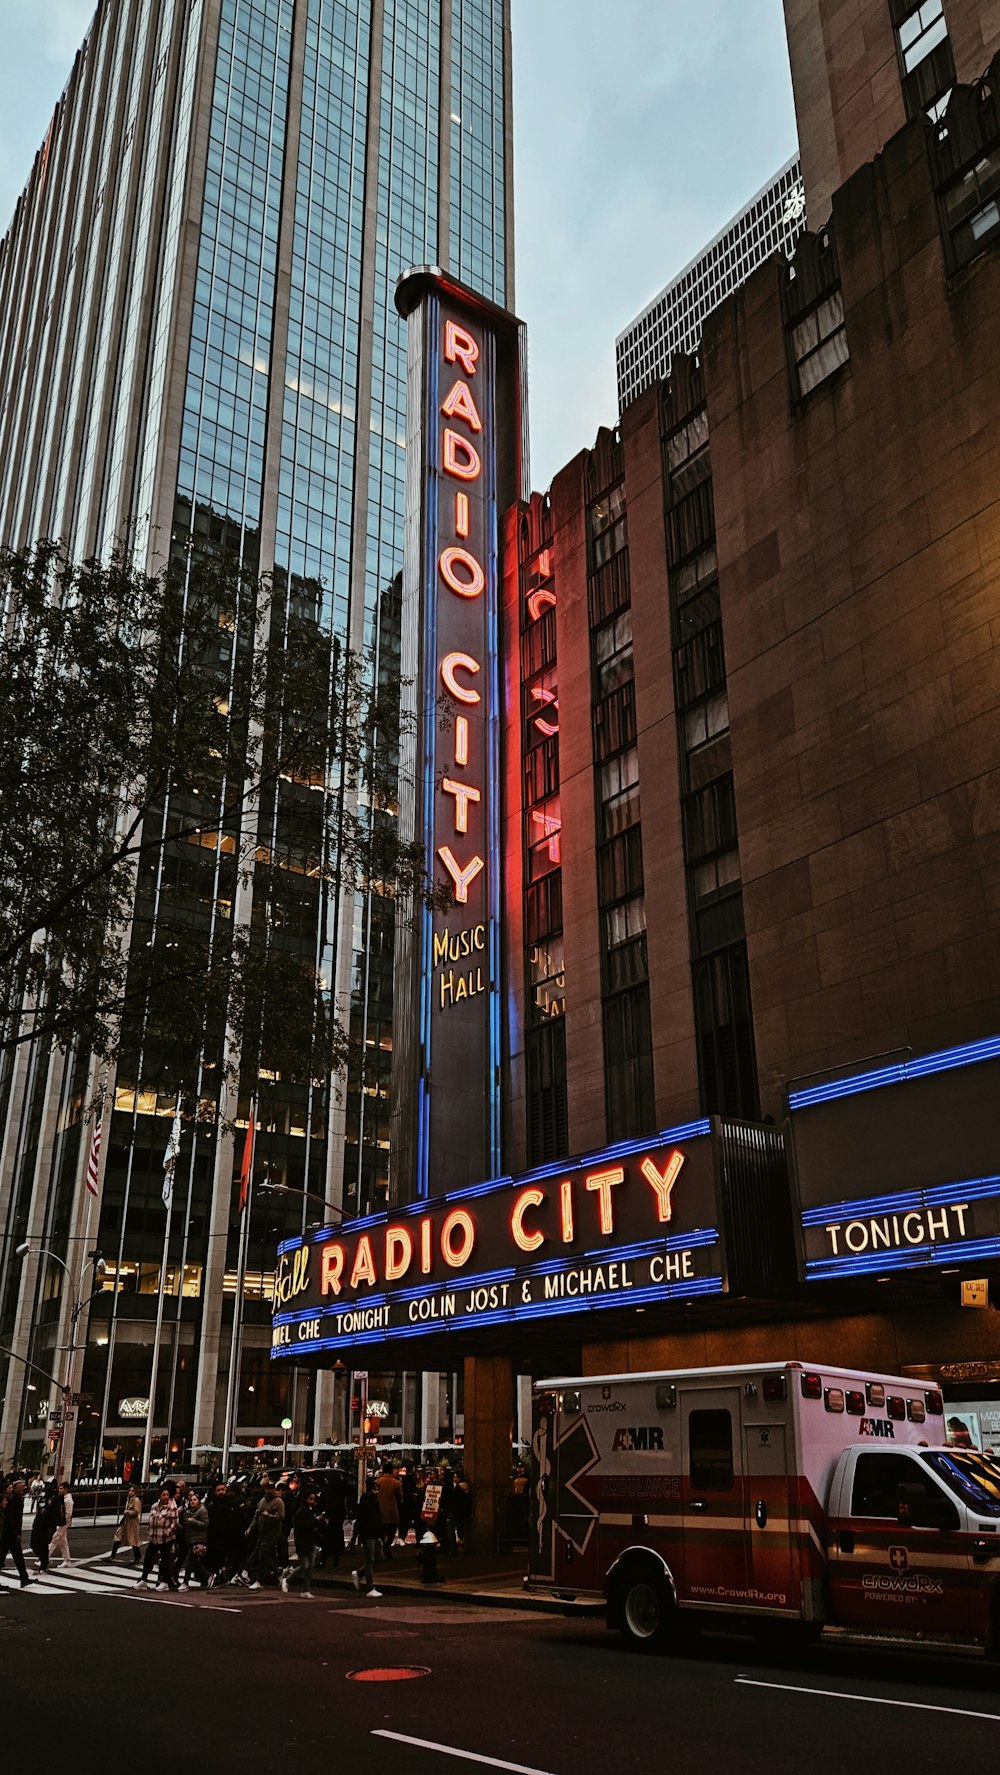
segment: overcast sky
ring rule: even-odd
[[[616,417],[614,337],[793,152],[797,145],[780,0],[512,0],[515,52],[516,306],[529,327],[533,483],[544,488],[562,465]],[[5,228],[93,10],[94,0],[0,0],[0,31],[5,63],[0,121],[0,232]]]

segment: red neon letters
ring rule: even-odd
[[[443,534],[437,569],[446,592],[464,601],[479,600],[486,588],[485,568],[469,543],[471,526],[470,491],[483,478],[482,456],[469,434],[480,435],[483,425],[471,384],[480,362],[480,346],[471,332],[451,319],[444,322],[443,355],[446,363],[456,365],[465,373],[456,377],[439,408],[446,422],[441,433],[441,469],[446,489],[448,481],[461,483],[454,491],[452,540]],[[436,826],[445,822],[449,837],[466,838],[469,832],[470,812],[483,801],[483,784],[454,774],[470,768],[472,730],[469,717],[463,713],[454,720],[454,760],[446,760],[438,785]],[[455,703],[470,708],[481,706],[484,697],[472,681],[482,672],[482,661],[467,651],[451,650],[442,656],[438,671],[445,690]],[[456,904],[468,904],[470,888],[486,867],[480,850],[468,856],[457,855],[448,841],[436,845],[436,854],[450,881]],[[452,628],[445,605],[441,611],[440,629],[445,637]],[[439,518],[443,528],[450,497],[441,492]]]
[[[531,1255],[546,1247],[592,1246],[595,1234],[608,1241],[623,1237],[623,1223],[655,1230],[674,1220],[673,1194],[687,1156],[681,1149],[656,1148],[642,1156],[578,1171],[559,1180],[528,1182],[516,1188],[502,1215],[514,1250],[489,1249],[489,1261],[516,1262],[518,1253]],[[479,1207],[450,1207],[444,1203],[373,1228],[341,1236],[318,1251],[321,1297],[364,1294],[419,1276],[428,1277],[465,1269],[488,1234],[492,1210],[481,1227]]]

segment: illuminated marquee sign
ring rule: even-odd
[[[437,888],[449,890],[451,905],[424,913],[417,956],[397,969],[398,1001],[420,1005],[413,1055],[401,1052],[413,1075],[412,1148],[395,1140],[395,1158],[410,1171],[419,1197],[451,1191],[498,1172],[500,1165],[500,965],[499,762],[498,509],[519,493],[516,414],[519,408],[519,324],[435,271],[409,273],[397,288],[397,305],[408,318],[407,544],[403,584],[404,636],[416,636],[409,650],[419,688],[417,778],[412,823],[402,809],[402,829],[421,839]],[[393,1095],[402,1103],[407,1098],[398,1068]]]
[[[724,1292],[726,1260],[716,1203],[714,1146],[707,1122],[698,1122],[642,1142],[626,1142],[564,1168],[550,1166],[357,1222],[348,1230],[327,1229],[279,1248],[271,1355],[277,1358],[365,1343],[591,1309],[663,1303]]]
[[[1000,1038],[887,1064],[866,1072],[793,1090],[789,1096],[791,1143],[799,1199],[801,1270],[806,1281],[868,1276],[1000,1257],[1000,1131],[995,1108],[1000,1099]]]

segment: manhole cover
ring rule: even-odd
[[[386,1682],[411,1680],[431,1674],[430,1667],[409,1665],[392,1667],[367,1667],[346,1672],[347,1680],[363,1682]]]

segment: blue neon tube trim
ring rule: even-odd
[[[949,1262],[977,1261],[1000,1256],[1000,1236],[989,1239],[935,1242],[899,1250],[859,1254],[812,1260],[806,1263],[807,1280],[819,1280],[846,1277],[937,1265],[946,1257]]]
[[[794,1111],[837,1099],[990,1060],[1000,1058],[1000,1035],[980,1041],[943,1050],[841,1079],[803,1088],[788,1094],[789,1110]]]
[[[688,1234],[677,1234],[608,1249],[599,1248],[580,1255],[569,1254],[519,1265],[507,1265],[488,1272],[476,1272],[468,1277],[422,1282],[409,1287],[389,1290],[384,1288],[360,1300],[356,1299],[340,1304],[332,1302],[322,1307],[319,1316],[367,1310],[450,1292],[468,1291],[496,1283],[538,1279],[546,1275],[569,1273],[587,1263],[591,1267],[690,1249],[706,1249],[720,1242],[720,1233],[717,1227],[707,1227]],[[317,1316],[316,1308],[297,1308],[272,1315],[272,1324],[295,1324]]]
[[[877,1197],[859,1198],[804,1209],[801,1222],[806,1226],[825,1225],[833,1220],[858,1220],[887,1214],[912,1211],[946,1205],[957,1198],[981,1200],[1000,1194],[1000,1174],[899,1192]]]
[[[433,1199],[426,1198],[402,1205],[390,1213],[383,1211],[338,1225],[325,1227],[305,1237],[295,1236],[278,1244],[279,1255],[308,1243],[324,1243],[341,1233],[349,1235],[429,1212],[443,1211],[493,1193],[501,1193],[515,1186],[519,1189],[552,1177],[566,1178],[577,1172],[605,1164],[610,1160],[652,1150],[660,1145],[673,1144],[707,1135],[710,1131],[710,1121],[706,1118],[657,1132],[645,1139],[632,1139],[558,1163],[551,1163],[517,1175],[507,1174],[481,1182]]]
[[[529,1305],[519,1305],[438,1321],[422,1321],[393,1329],[382,1327],[367,1331],[309,1340],[274,1348],[270,1352],[272,1359],[342,1347],[347,1343],[354,1344],[380,1343],[397,1338],[428,1335],[437,1330],[448,1330],[461,1326],[518,1322],[527,1319],[579,1311],[581,1302],[595,1310],[617,1307],[634,1303],[661,1302],[720,1293],[724,1287],[721,1277],[687,1279],[683,1282],[620,1291],[613,1295],[577,1295]]]

